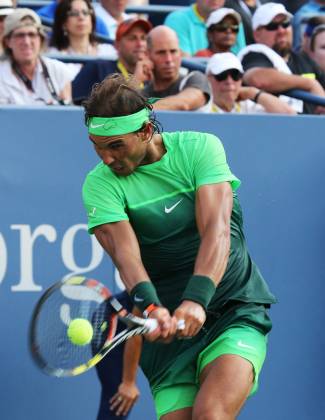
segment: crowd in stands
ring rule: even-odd
[[[325,114],[325,107],[292,98],[287,91],[296,89],[325,99],[325,0],[313,0],[292,2],[259,0],[198,0],[194,1],[106,0],[53,0],[43,7],[31,9],[21,7],[12,0],[0,0],[0,30],[1,46],[0,73],[0,104],[30,105],[71,104],[80,105],[89,94],[94,84],[100,82],[108,75],[116,72],[121,73],[127,78],[132,75],[139,83],[139,87],[151,99],[154,109],[195,111],[216,113],[238,113]],[[171,5],[171,11],[157,24],[150,14],[150,4]],[[128,6],[148,6],[145,14],[128,13]],[[182,66],[182,58],[189,59],[199,69],[193,71]],[[42,23],[46,24],[46,32]]]

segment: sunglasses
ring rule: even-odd
[[[284,29],[288,28],[291,24],[291,21],[289,20],[284,20],[286,21],[278,22],[272,22],[267,25],[263,26],[263,28],[269,31],[275,31],[279,29],[279,27],[283,28]]]
[[[227,70],[219,74],[215,75],[214,76],[215,80],[220,81],[218,82],[224,81],[230,76],[234,81],[238,81],[242,79],[243,75],[239,70],[235,69],[229,69],[231,70]]]
[[[239,25],[232,24],[228,24],[224,23],[225,24],[220,23],[222,24],[216,24],[211,26],[210,28],[212,31],[221,32],[226,32],[229,28],[232,32],[237,33],[239,32]]]
[[[79,11],[75,10],[72,10],[67,13],[68,18],[69,17],[77,17],[81,16],[86,17],[90,16],[92,14],[90,10],[83,10]]]
[[[37,39],[35,38],[39,37],[39,33],[37,32],[21,32],[17,33],[13,33],[11,37],[17,40],[21,40],[27,37],[33,40],[33,39]]]

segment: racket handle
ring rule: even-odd
[[[152,332],[153,331],[158,327],[158,323],[156,319],[146,319],[146,327],[148,328],[148,332]],[[177,325],[177,330],[184,330],[185,326],[185,322],[184,319],[180,319],[182,320],[178,320]]]

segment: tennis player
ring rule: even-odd
[[[164,420],[235,419],[248,396],[256,392],[260,372],[266,355],[267,339],[271,326],[268,309],[275,299],[248,253],[243,232],[241,210],[236,193],[241,181],[229,170],[222,142],[212,134],[193,132],[160,133],[159,126],[145,97],[138,91],[136,82],[131,79],[127,81],[120,75],[112,75],[96,86],[85,103],[85,118],[90,140],[101,161],[87,176],[83,188],[83,198],[88,216],[89,232],[95,236],[113,260],[134,303],[145,316],[157,319],[159,326],[144,342],[141,358],[141,366],[150,383],[158,418]],[[185,330],[177,331],[177,320],[185,320]]]

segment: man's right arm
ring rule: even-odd
[[[140,283],[146,282],[150,283],[150,278],[142,262],[139,244],[134,231],[130,223],[125,220],[121,220],[123,221],[102,224],[94,228],[94,234],[101,245],[110,256],[119,271],[122,280],[126,288],[129,293],[136,286]],[[151,333],[146,336],[149,340],[163,339],[168,340],[175,335],[177,327],[177,320],[171,317],[169,311],[163,307],[159,307],[151,312],[150,317],[155,318],[158,322],[158,327]]]
[[[317,80],[310,79],[297,75],[284,73],[272,68],[267,69],[263,68],[252,68],[244,73],[244,83],[250,86],[254,86],[262,90],[273,93],[281,93],[291,89],[297,89],[306,91],[319,96],[325,96],[324,90]]]
[[[127,290],[129,291],[141,281],[150,281],[147,273],[141,259],[139,245],[133,229],[128,221],[119,221],[121,222],[109,223],[97,226],[94,230],[94,234],[99,242],[112,259],[119,272]]]

